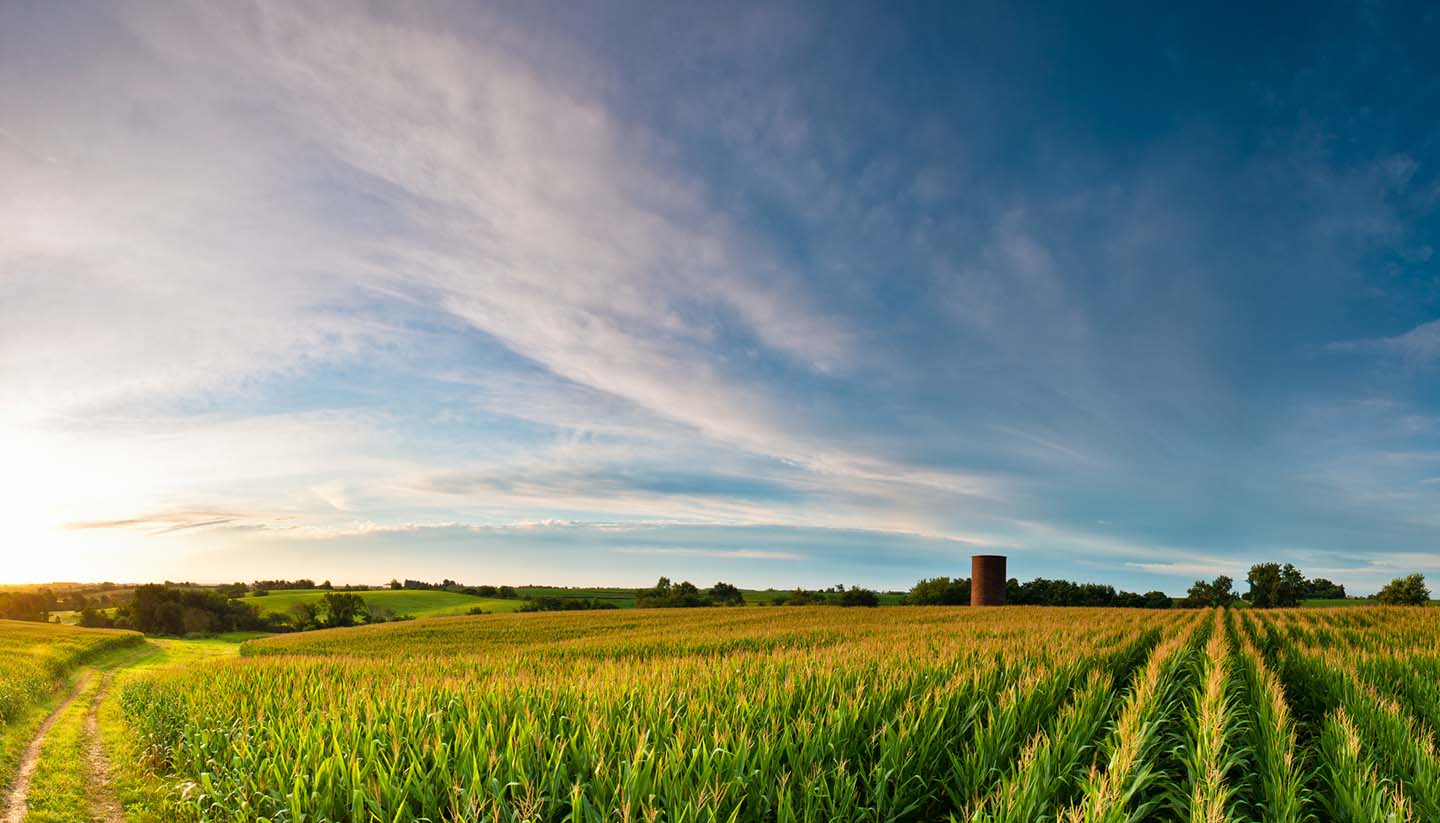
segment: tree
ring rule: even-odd
[[[1306,579],[1299,569],[1292,564],[1287,563],[1282,566],[1280,573],[1281,579],[1281,586],[1279,594],[1279,605],[1283,607],[1297,607],[1306,585]]]
[[[1250,568],[1247,578],[1250,588],[1248,599],[1255,608],[1280,608],[1297,606],[1305,588],[1305,580],[1303,574],[1292,564],[1263,563],[1254,565]]]
[[[880,603],[878,594],[874,591],[857,587],[853,587],[840,593],[836,601],[839,606],[846,607],[878,607]]]
[[[905,599],[907,605],[969,605],[971,582],[968,578],[958,578],[952,579],[947,576],[923,579],[914,585]]]
[[[1347,595],[1344,586],[1323,578],[1315,578],[1306,581],[1301,597],[1305,599],[1346,599]]]
[[[709,601],[693,583],[686,581],[676,584],[672,583],[668,577],[660,577],[655,587],[635,591],[636,608],[670,608],[706,606]]]
[[[796,606],[822,605],[827,602],[825,594],[808,591],[797,588],[782,598],[777,598],[775,602],[779,605]]]
[[[317,604],[311,601],[302,601],[293,604],[289,610],[291,624],[298,630],[302,631],[315,627],[319,622]]]
[[[1396,578],[1386,585],[1377,595],[1378,602],[1387,605],[1424,605],[1428,602],[1430,593],[1426,585],[1422,574],[1416,573],[1400,578]]]
[[[8,592],[0,592],[0,619],[8,619],[41,622],[48,622],[52,611],[56,610],[56,599],[52,591],[47,588],[36,591]]]
[[[1173,599],[1168,595],[1158,590],[1153,590],[1143,594],[1144,608],[1157,609],[1169,609],[1173,607],[1174,603]]]
[[[117,608],[115,618],[116,628],[132,628],[148,634],[176,635],[258,629],[265,626],[254,606],[241,600],[227,597],[219,592],[195,589],[183,589],[152,584],[136,587],[130,603]]]
[[[1196,580],[1187,592],[1187,596],[1182,603],[1185,607],[1193,608],[1229,606],[1235,598],[1232,578],[1224,575],[1219,575],[1211,582]]]
[[[708,591],[708,598],[711,605],[724,606],[745,606],[744,593],[737,587],[731,584],[723,582],[718,582]]]
[[[92,605],[88,604],[81,609],[79,619],[79,626],[87,628],[114,628],[115,620],[105,612]]]
[[[324,626],[329,627],[340,627],[354,625],[358,617],[365,613],[365,601],[358,594],[329,592],[321,598],[317,611]]]

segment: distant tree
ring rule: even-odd
[[[148,634],[177,635],[260,629],[266,625],[253,605],[237,598],[230,598],[216,591],[194,588],[179,588],[152,584],[136,587],[131,602],[116,608],[115,625],[119,628],[132,628]]]
[[[1261,563],[1252,566],[1246,576],[1250,587],[1247,598],[1255,608],[1285,608],[1298,606],[1305,589],[1305,579],[1298,569],[1291,564]]]
[[[704,594],[691,582],[672,583],[670,578],[661,576],[654,588],[635,590],[635,604],[637,608],[681,608],[708,606],[708,601]]]
[[[400,590],[403,588],[403,584],[399,580],[393,579],[388,584],[389,589],[394,590]]]
[[[293,604],[289,610],[290,623],[295,629],[303,631],[316,627],[319,623],[319,618],[317,604],[312,601],[302,601]]]
[[[1145,608],[1156,609],[1169,609],[1173,607],[1174,603],[1173,599],[1168,595],[1157,590],[1153,590],[1143,595]]]
[[[279,579],[275,580],[257,580],[252,583],[252,589],[279,590],[312,589],[316,588],[314,580],[306,579],[288,580]]]
[[[365,613],[366,604],[362,597],[357,594],[328,592],[321,599],[317,610],[321,623],[327,627],[341,627],[354,625],[360,616]]]
[[[881,604],[878,594],[874,591],[858,587],[853,587],[840,593],[836,599],[837,605],[844,607],[877,607]]]
[[[783,600],[779,598],[775,601],[778,605],[795,606],[822,605],[828,601],[825,593],[807,591],[797,587],[797,588],[783,596]]]
[[[1228,607],[1236,599],[1233,590],[1233,579],[1227,576],[1221,575],[1209,582],[1197,579],[1191,587],[1181,605],[1191,608],[1198,608],[1222,606]]]
[[[1429,601],[1430,593],[1422,574],[1417,573],[1393,580],[1380,590],[1376,598],[1379,603],[1387,605],[1425,605]]]
[[[907,595],[904,602],[908,605],[968,605],[970,601],[970,590],[971,584],[969,578],[954,578],[943,576],[934,578],[922,579],[915,584]]]
[[[407,618],[384,606],[372,603],[367,605],[365,613],[365,622],[368,624],[378,624],[398,621]]]
[[[114,618],[104,611],[88,604],[80,610],[79,625],[88,628],[112,628],[116,625]]]
[[[57,600],[51,589],[41,589],[36,591],[0,592],[0,618],[25,621],[48,622],[52,612],[56,610]]]
[[[551,596],[541,596],[527,601],[518,611],[525,612],[558,611],[607,610],[619,608],[614,603],[590,598],[566,598]]]
[[[722,606],[745,606],[745,601],[743,593],[738,587],[722,581],[715,584],[707,593],[708,599],[711,605]]]
[[[1305,581],[1300,599],[1347,599],[1347,594],[1344,586],[1323,578],[1314,578]]]
[[[191,606],[182,607],[182,622],[185,635],[206,635],[215,631],[218,623],[215,613],[202,608]]]

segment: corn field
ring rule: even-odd
[[[51,695],[60,677],[81,663],[105,651],[141,643],[144,639],[138,633],[119,631],[87,630],[53,624],[0,620],[0,741],[5,738],[7,727],[26,710]]]
[[[809,608],[543,614],[444,619],[251,641],[239,660],[133,680],[119,695],[124,713],[152,768],[176,784],[177,815],[208,821],[675,821],[1026,821],[1359,822],[1440,820],[1440,623],[1425,609],[1159,612],[1115,609]]]

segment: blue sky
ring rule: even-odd
[[[965,573],[971,552],[1009,554],[1012,572],[1182,592],[1190,580],[1277,559],[1367,592],[1400,572],[1440,573],[1440,131],[1434,6],[1090,7],[1059,13],[1038,5],[641,4],[136,4],[7,4],[0,14],[0,501],[8,527],[0,579],[216,579],[306,575],[367,583],[403,576],[484,582],[642,585],[658,575],[759,586],[854,584],[904,588],[921,576]]]

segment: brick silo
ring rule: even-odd
[[[972,560],[971,597],[971,606],[1004,606],[1006,602],[1006,557],[999,555],[973,555]]]

